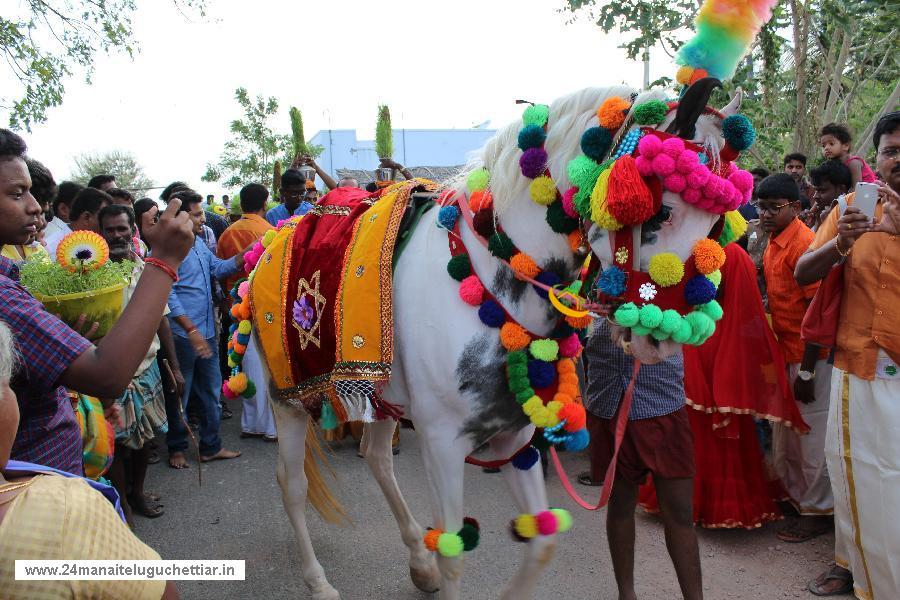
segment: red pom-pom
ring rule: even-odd
[[[692,84],[701,79],[708,77],[708,72],[704,69],[700,68],[696,68],[691,75],[689,83]]]
[[[473,227],[478,234],[485,238],[490,238],[495,232],[495,227],[492,210],[490,208],[478,210],[473,217]]]
[[[468,304],[474,306],[478,306],[482,303],[484,294],[484,287],[476,275],[471,275],[462,281],[459,288],[459,294],[461,299]]]
[[[470,208],[475,212],[491,208],[492,206],[492,196],[490,192],[486,190],[477,190],[470,195],[469,200]]]
[[[463,522],[464,525],[468,524],[469,525],[480,531],[480,525],[478,521],[474,518],[472,517],[464,517]]]
[[[610,213],[619,222],[625,225],[634,225],[642,223],[654,215],[654,199],[649,189],[635,166],[635,160],[630,156],[625,155],[616,160],[610,175],[607,196],[607,206]]]
[[[584,407],[580,404],[576,402],[572,402],[563,406],[558,413],[558,419],[567,421],[563,429],[569,432],[574,432],[584,428],[586,424],[586,415]]]

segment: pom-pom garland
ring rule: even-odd
[[[712,273],[721,269],[725,261],[725,253],[723,248],[714,240],[707,238],[703,238],[695,243],[692,253],[695,265],[698,271],[704,275]]]
[[[601,127],[593,127],[586,130],[582,136],[580,141],[580,145],[583,153],[588,157],[598,163],[602,162],[609,151],[613,141],[613,137],[609,130]]]
[[[696,275],[687,282],[684,289],[685,300],[690,305],[695,306],[705,304],[715,299],[716,293],[716,286],[708,278],[703,275]]]
[[[460,215],[459,207],[453,205],[443,207],[439,210],[437,220],[440,227],[449,230],[453,230]]]
[[[549,106],[541,104],[536,104],[526,108],[523,114],[523,121],[525,125],[534,125],[542,127],[546,126],[549,115]]]
[[[669,109],[667,103],[661,100],[650,100],[634,106],[633,114],[634,122],[640,125],[647,125],[645,126],[655,125],[663,121]]]
[[[486,190],[489,184],[490,178],[490,174],[488,170],[484,168],[480,168],[472,171],[467,178],[467,187],[470,193]]]
[[[540,454],[538,450],[532,446],[529,446],[518,453],[512,458],[511,462],[514,468],[525,471],[529,470],[537,463],[540,458]]]
[[[534,125],[526,125],[519,131],[518,138],[518,146],[523,152],[529,149],[536,148],[540,148],[544,143],[546,139],[546,132],[542,126]]]
[[[555,508],[539,512],[534,515],[524,513],[517,516],[511,523],[511,530],[517,540],[526,541],[534,538],[539,535],[547,536],[568,531],[572,525],[572,518],[570,513],[564,509]]]
[[[519,160],[520,169],[524,177],[535,179],[539,177],[545,172],[548,158],[546,151],[542,147],[526,149]]]
[[[631,106],[630,102],[618,96],[613,96],[605,100],[597,110],[597,116],[601,127],[608,129],[616,130],[624,123],[627,113]]]
[[[450,533],[437,529],[428,528],[423,537],[424,547],[431,552],[436,552],[445,557],[450,558],[456,557],[465,552],[473,550],[478,546],[480,535],[480,526],[474,518],[466,517],[460,530],[456,533]]]
[[[650,258],[648,271],[652,280],[659,285],[663,287],[669,287],[678,284],[684,276],[684,266],[680,258],[675,253],[659,253]]]
[[[448,274],[454,279],[461,282],[472,274],[471,262],[467,254],[459,254],[459,255],[452,257],[448,263],[447,268]]]

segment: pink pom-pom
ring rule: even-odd
[[[691,173],[699,167],[699,160],[697,154],[691,151],[684,151],[676,158],[676,170],[680,173],[687,175]]]
[[[700,167],[692,171],[687,177],[688,186],[692,188],[703,188],[709,180],[711,173],[705,166],[700,166]]]
[[[231,338],[233,343],[238,343],[238,336],[239,334],[237,330],[236,329]]]
[[[473,306],[478,306],[482,303],[484,294],[484,288],[477,276],[471,275],[463,280],[460,284],[459,291],[460,298],[465,302]]]
[[[685,145],[683,139],[676,137],[672,137],[665,140],[662,144],[662,152],[674,159],[676,159],[685,151]]]
[[[731,199],[729,210],[735,210],[741,206],[744,202],[744,193],[737,189],[736,189]]]
[[[562,206],[565,214],[571,218],[578,218],[579,216],[574,204],[574,196],[578,193],[579,189],[578,187],[571,187],[562,195]]]
[[[238,296],[241,298],[245,298],[249,290],[249,281],[244,281],[239,284],[238,291]]]
[[[244,264],[244,272],[248,275],[254,270],[255,266],[255,265],[248,262]]]
[[[582,349],[582,345],[577,334],[574,333],[558,342],[559,350],[560,355],[566,358],[574,358],[578,356]]]
[[[687,188],[681,193],[682,199],[686,202],[690,204],[695,205],[701,200],[702,196],[701,190],[697,188]]]
[[[716,201],[712,198],[708,196],[703,196],[702,199],[695,204],[696,207],[702,210],[710,211],[716,205]]]
[[[283,225],[284,223],[288,222],[289,219],[281,219],[283,220],[279,220],[276,225],[276,229],[280,229]]]
[[[642,177],[649,177],[655,174],[651,160],[643,156],[638,156],[635,160],[635,165],[638,171]]]
[[[715,199],[721,196],[722,179],[716,176],[710,176],[703,189],[703,195],[713,199]]]
[[[718,199],[720,203],[729,203],[736,190],[735,186],[728,180],[722,179],[721,182],[721,186],[719,194]]]
[[[678,173],[673,173],[664,178],[663,182],[666,189],[672,192],[677,193],[684,191],[687,186],[687,181],[685,177]]]
[[[547,511],[543,511],[534,516],[535,518],[539,534],[546,536],[555,534],[558,527],[556,516],[549,510]]]
[[[233,400],[237,398],[237,394],[235,394],[228,386],[226,381],[222,386],[222,393],[227,399]]]
[[[662,177],[667,176],[675,172],[675,162],[673,158],[667,154],[662,153],[655,156],[652,160],[652,167],[656,174]]]
[[[736,188],[742,192],[746,192],[748,190],[752,191],[753,185],[753,176],[748,172],[744,170],[739,170],[729,175],[729,180],[733,183]]]
[[[656,135],[646,135],[638,142],[638,149],[639,155],[644,156],[651,159],[662,152],[662,142]]]

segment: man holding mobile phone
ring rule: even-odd
[[[900,111],[883,115],[874,132],[878,171],[884,182],[878,182],[877,198],[870,217],[862,203],[872,203],[866,188],[848,196],[846,211],[833,210],[821,225],[807,253],[798,262],[794,275],[801,286],[824,278],[837,262],[844,260],[843,288],[837,332],[826,444],[826,454],[835,502],[836,564],[809,584],[810,591],[820,596],[854,592],[859,598],[892,598],[900,587],[900,523],[893,512],[900,503],[900,366],[900,183]]]

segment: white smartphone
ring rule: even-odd
[[[875,209],[878,199],[878,187],[875,183],[858,182],[856,186],[855,191],[853,206],[857,208],[871,219],[875,217]]]

